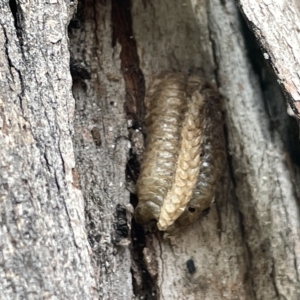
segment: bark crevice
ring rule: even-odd
[[[135,184],[139,173],[141,155],[135,149],[142,147],[136,143],[143,143],[144,130],[143,127],[143,120],[145,113],[144,99],[145,95],[145,83],[144,76],[141,70],[137,48],[137,46],[132,28],[131,5],[131,0],[112,0],[112,24],[113,28],[112,45],[114,48],[118,43],[121,47],[120,55],[121,69],[125,84],[126,94],[124,109],[129,123],[128,129],[129,131],[129,138],[132,145],[129,158],[127,163],[126,172],[127,179]],[[130,247],[132,258],[132,265],[131,269],[133,281],[133,290],[136,297],[146,299],[157,299],[156,277],[153,272],[153,262],[147,265],[145,250],[149,251],[148,257],[156,257],[153,254],[154,249],[150,246],[147,247],[147,236],[144,231],[143,227],[138,224],[132,219],[131,245]],[[135,207],[137,203],[136,195],[131,194],[130,199],[131,204]],[[136,140],[137,132],[139,132],[139,138]]]

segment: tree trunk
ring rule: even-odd
[[[151,1],[120,0],[104,1],[80,1],[73,17],[77,3],[50,1],[38,5],[29,2],[0,0],[0,85],[0,134],[1,256],[1,289],[7,299],[294,299],[300,298],[299,271],[299,157],[298,124],[286,111],[286,103],[276,77],[265,61],[270,62],[296,114],[300,86],[296,75],[300,60],[294,47],[277,46],[285,36],[275,21],[263,22],[260,14],[273,11],[272,1],[254,2],[239,0],[244,14],[267,52],[261,52],[233,0]],[[128,191],[129,180],[135,182],[143,146],[144,96],[153,76],[164,71],[200,74],[217,85],[224,101],[227,164],[223,175],[216,188],[216,196],[208,214],[170,239],[160,232],[150,233],[131,220],[136,196]],[[295,2],[290,8],[295,7],[293,19],[282,1],[281,12],[287,28],[296,28],[300,13]],[[278,34],[274,40],[267,30]],[[68,45],[67,27],[71,18]]]
[[[84,203],[82,193],[74,182],[75,162],[71,136],[73,131],[74,99],[71,92],[72,82],[69,70],[69,54],[66,31],[68,23],[75,9],[75,3],[58,3],[54,1],[38,5],[25,1],[4,1],[0,5],[0,63],[1,85],[0,108],[0,137],[1,141],[0,160],[1,230],[1,298],[10,299],[69,299],[73,298],[92,299],[97,295],[94,271],[91,264],[90,251],[85,228]]]

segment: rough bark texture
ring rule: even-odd
[[[0,292],[7,299],[127,299],[137,298],[160,299],[300,299],[299,268],[299,168],[299,147],[297,122],[286,114],[286,105],[275,76],[266,65],[233,0],[147,1],[125,0],[100,1],[90,0],[80,2],[69,28],[69,49],[67,38],[67,27],[77,3],[52,1],[38,4],[28,1],[0,1],[0,217],[0,270]],[[228,160],[226,170],[217,187],[215,200],[209,214],[169,240],[159,233],[149,233],[133,222],[132,239],[130,235],[131,209],[125,174],[127,160],[138,161],[142,151],[143,101],[145,90],[154,75],[163,71],[196,73],[216,82],[224,98]],[[289,13],[297,4],[293,1],[290,9],[281,1],[282,22],[286,27],[277,27],[278,36],[273,40],[263,28],[269,24],[271,34],[277,23],[262,21],[260,13],[274,12],[272,1],[240,1],[246,17],[256,15],[251,22],[260,21],[261,29],[255,31],[259,36],[274,69],[280,74],[285,91],[295,100],[299,100],[298,50],[286,37],[285,28],[296,28],[300,10]],[[128,164],[127,173],[135,180],[134,164]],[[73,98],[71,92],[69,50],[71,55],[71,71],[73,79]],[[278,48],[282,38],[287,44]],[[293,20],[294,26],[286,20]]]
[[[126,218],[130,213],[129,192],[126,191],[125,171],[130,145],[124,109],[125,97],[125,85],[121,71],[120,46],[113,47],[112,16],[111,3],[96,1],[79,2],[78,11],[70,26],[70,37],[73,75],[76,79],[73,86],[73,93],[76,101],[74,127],[74,142],[76,161],[76,166],[79,177],[80,187],[83,193],[85,200],[86,223],[89,241],[93,252],[92,256],[100,299],[132,299],[132,283],[130,270],[131,260],[128,244],[130,236]]]
[[[297,0],[286,1],[258,0],[239,0],[240,7],[250,27],[253,31],[263,49],[265,59],[269,61],[274,70],[283,89],[295,114],[300,118],[300,76],[299,72],[300,66],[300,40],[299,36],[300,26],[300,2]]]
[[[291,167],[291,160],[295,163],[291,148],[287,141],[283,142],[286,132],[280,132],[279,118],[290,124],[294,121],[286,115],[285,104],[274,81],[269,80],[272,74],[261,74],[261,85],[259,85],[258,78],[249,64],[244,42],[238,32],[241,28],[239,23],[222,17],[222,12],[229,11],[234,17],[236,10],[233,5],[228,2],[225,7],[212,2],[211,11],[211,25],[213,38],[216,42],[216,55],[218,59],[218,74],[221,90],[226,98],[227,124],[229,147],[229,152],[232,157],[232,173],[235,180],[235,192],[238,200],[246,252],[249,258],[248,275],[251,279],[253,294],[254,299],[299,299],[299,215],[294,176],[294,172],[298,172],[296,165]],[[216,24],[220,16],[223,21],[222,31]],[[289,132],[290,136],[294,135],[298,145],[297,129]],[[245,41],[250,44],[246,36]]]
[[[0,209],[1,213],[0,226],[0,247],[1,251],[0,276],[1,299],[92,299],[96,296],[94,274],[90,260],[90,248],[87,241],[84,219],[84,205],[81,191],[74,184],[73,172],[75,165],[71,136],[73,130],[74,102],[71,92],[71,78],[69,70],[69,54],[67,38],[67,25],[76,5],[74,2],[59,2],[53,1],[37,4],[31,1],[19,2],[2,0],[0,4],[0,142]]]

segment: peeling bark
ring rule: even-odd
[[[299,246],[299,223],[298,197],[295,187],[297,185],[292,174],[299,172],[297,165],[286,141],[283,143],[285,132],[280,131],[280,125],[274,121],[280,119],[287,124],[296,122],[292,118],[288,117],[286,113],[284,100],[272,75],[266,67],[262,68],[262,73],[254,73],[247,56],[246,47],[247,37],[243,40],[237,31],[242,29],[239,23],[231,23],[227,19],[222,26],[223,32],[216,25],[222,11],[230,11],[234,17],[236,10],[233,5],[227,3],[225,7],[214,5],[211,11],[211,27],[215,41],[222,39],[223,43],[218,43],[215,49],[218,60],[218,71],[221,90],[226,98],[229,150],[232,157],[232,170],[235,181],[235,191],[241,216],[241,223],[244,235],[245,249],[249,259],[248,274],[250,278],[254,297],[258,299],[274,299],[278,298],[295,299],[299,298],[298,262],[299,254],[297,250]],[[297,129],[289,134],[294,136],[295,143],[299,145]],[[291,158],[294,163],[291,168]]]
[[[274,1],[270,0],[258,1],[239,0],[240,7],[245,17],[250,28],[251,28],[262,48],[264,57],[271,65],[277,77],[280,84],[285,92],[290,105],[296,115],[300,118],[300,79],[299,75],[300,63],[300,41],[299,37],[300,25],[300,6],[299,1]]]

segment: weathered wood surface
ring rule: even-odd
[[[139,286],[136,296],[148,295],[155,299],[300,299],[299,273],[299,215],[298,208],[299,162],[293,153],[298,146],[297,127],[286,114],[286,105],[276,82],[264,67],[260,69],[249,57],[249,39],[234,1],[201,0],[183,1],[133,1],[131,10],[133,31],[126,27],[116,33],[116,22],[129,14],[115,16],[112,22],[110,1],[87,1],[79,3],[77,16],[72,22],[69,34],[69,47],[75,67],[72,98],[67,35],[67,25],[73,14],[76,3],[61,3],[54,1],[37,5],[30,2],[1,1],[0,6],[0,120],[1,270],[0,289],[7,299],[27,298],[32,299],[133,299],[134,284]],[[147,264],[149,273],[158,272],[157,293],[143,281],[136,264],[131,261],[135,248],[128,244],[130,237],[116,235],[117,216],[120,206],[130,218],[129,192],[125,188],[125,168],[129,150],[127,121],[142,118],[143,74],[147,87],[153,75],[162,71],[196,72],[217,83],[224,98],[228,160],[226,170],[217,188],[215,201],[208,215],[174,238],[171,242],[158,234],[147,234],[144,256],[158,261]],[[292,79],[295,89],[299,91],[298,81],[288,74],[284,79]],[[297,65],[283,64],[291,72],[297,72]],[[131,130],[131,136],[139,140],[142,134]],[[192,274],[191,260],[195,263],[196,271]],[[113,5],[127,2],[114,0]],[[273,59],[271,50],[267,54]]]
[[[297,183],[294,178],[294,172],[297,172],[297,165],[291,166],[290,162],[291,158],[287,143],[282,143],[284,133],[279,131],[277,122],[281,118],[282,122],[294,122],[286,115],[285,104],[275,82],[261,75],[261,82],[258,81],[260,74],[254,73],[248,61],[244,42],[248,42],[246,37],[243,41],[237,30],[242,30],[238,22],[223,18],[223,26],[217,25],[217,21],[221,16],[219,8],[232,13],[237,10],[228,2],[226,6],[218,6],[215,1],[212,6],[211,13],[211,25],[213,32],[213,39],[221,41],[216,48],[216,56],[219,57],[218,70],[221,90],[226,98],[227,124],[229,144],[229,152],[232,157],[232,169],[236,186],[235,190],[241,215],[241,223],[244,240],[249,260],[247,275],[251,278],[251,282],[254,298],[261,299],[298,299],[300,294],[298,277],[299,267],[299,223],[298,198],[295,192]],[[297,128],[295,132],[290,131],[289,135],[295,135],[298,145]],[[276,110],[271,108],[277,106]]]
[[[23,1],[17,2],[2,0],[0,4],[0,158],[0,246],[1,252],[0,275],[0,299],[92,299],[96,297],[94,271],[91,265],[90,250],[86,235],[83,197],[81,192],[74,184],[73,172],[75,164],[71,135],[73,131],[74,101],[71,91],[72,83],[69,68],[69,56],[67,26],[75,8],[75,3],[50,1],[37,4],[32,1]]]
[[[250,27],[253,31],[259,42],[263,50],[265,59],[269,61],[273,68],[283,89],[286,93],[292,108],[297,116],[300,117],[300,76],[299,72],[300,68],[300,39],[299,35],[300,29],[300,2],[296,0],[287,1],[257,0],[239,0],[240,7]]]
[[[286,149],[277,130],[270,126],[271,120],[280,118],[266,111],[266,102],[275,102],[283,119],[287,119],[284,102],[279,91],[274,100],[264,96],[258,77],[250,63],[239,13],[233,1],[220,2],[212,0],[208,2],[204,1],[178,2],[174,3],[157,1],[145,2],[144,7],[138,1],[134,1],[132,10],[134,34],[140,56],[142,70],[145,76],[146,85],[150,82],[153,74],[166,70],[187,72],[200,70],[207,78],[217,80],[225,101],[226,126],[228,137],[229,170],[225,174],[218,191],[216,200],[212,207],[208,216],[175,238],[173,246],[167,241],[157,240],[156,248],[159,265],[159,274],[158,285],[161,299],[276,299],[282,297],[293,299],[299,297],[298,265],[299,229],[299,216],[293,176],[287,166]],[[195,274],[189,275],[185,262],[193,258],[196,268]],[[277,89],[276,82],[269,88],[273,91]]]
[[[111,4],[98,1],[87,1],[79,3],[75,26],[70,28],[71,59],[84,70],[77,76],[84,76],[74,81],[73,94],[75,98],[74,143],[76,162],[76,168],[79,175],[79,182],[85,201],[86,225],[88,232],[88,239],[93,251],[92,255],[98,290],[99,299],[132,299],[132,282],[130,270],[131,260],[128,244],[124,247],[115,245],[116,236],[117,206],[121,204],[125,210],[129,205],[129,193],[126,189],[125,172],[130,145],[128,138],[127,122],[124,111],[125,93],[124,80],[121,71],[120,46],[112,47],[112,39]],[[89,79],[85,79],[85,71],[88,75]]]

